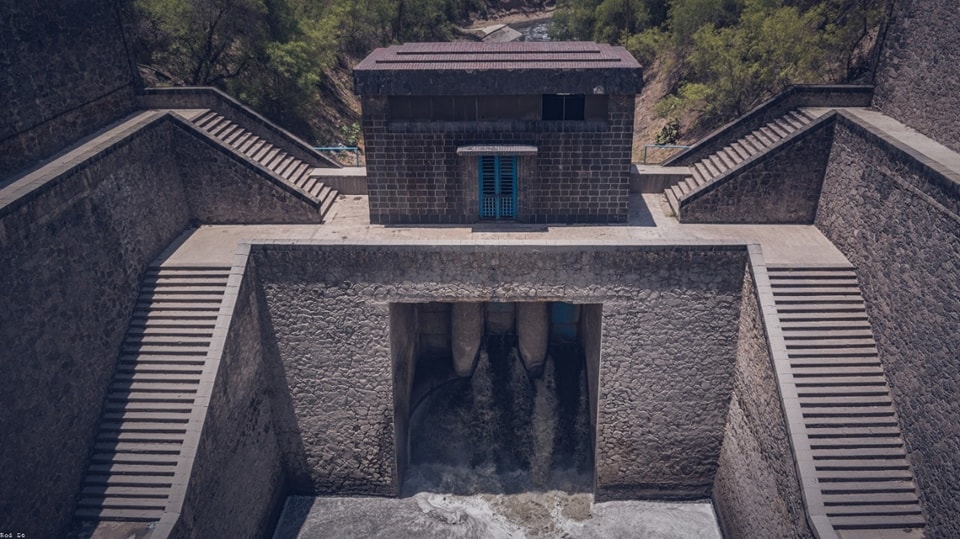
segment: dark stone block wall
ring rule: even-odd
[[[837,123],[834,145],[826,173],[816,226],[855,264],[882,361],[889,382],[925,511],[927,537],[960,537],[960,496],[956,487],[960,471],[960,365],[957,358],[960,345],[960,179],[941,176],[848,120]]]
[[[57,0],[41,2],[3,2],[0,8],[0,64],[3,74],[0,78],[0,157],[0,182],[12,172],[54,152],[83,136],[131,112],[135,107],[134,92],[138,77],[129,60],[120,21],[120,11],[126,9],[127,0]]]
[[[715,508],[725,537],[764,539],[778,537],[814,537],[807,522],[800,486],[776,380],[768,349],[752,275],[748,272],[745,278],[738,339],[737,360],[732,393],[712,496]]]
[[[783,140],[778,145],[745,166],[681,202],[679,221],[686,223],[750,223],[811,224],[815,217],[822,180],[833,135],[834,114],[830,113],[819,119],[807,129]]]
[[[386,98],[364,96],[362,126],[366,143],[367,175],[371,222],[381,224],[472,223],[478,221],[476,156],[457,156],[456,149],[461,146],[482,144],[538,146],[537,156],[523,157],[518,185],[518,222],[626,222],[631,163],[634,96],[609,96],[609,121],[566,122],[512,121],[478,122],[391,122],[387,121]]]
[[[69,524],[101,407],[138,292],[138,278],[144,267],[188,225],[190,217],[174,154],[156,150],[170,145],[170,131],[148,128],[94,161],[72,172],[35,196],[0,208],[0,370],[0,422],[3,440],[0,452],[0,521],[4,531],[25,533],[27,537],[61,537]]]
[[[873,104],[882,111],[956,151],[960,151],[960,63],[955,59],[960,58],[960,8],[955,0],[900,0],[896,6],[892,23],[885,39],[876,76],[876,88]]]
[[[261,314],[255,274],[249,263],[238,295],[211,397],[181,515],[170,537],[269,537],[284,500],[285,490],[280,451],[273,423],[272,397],[277,379],[271,365],[264,361],[260,318]]]
[[[267,348],[284,376],[286,390],[278,395],[277,424],[291,489],[296,493],[397,494],[396,441],[405,438],[394,418],[394,392],[404,390],[395,385],[390,330],[391,305],[435,301],[572,301],[603,305],[602,339],[599,343],[599,373],[597,433],[597,495],[601,500],[634,496],[687,498],[709,496],[723,436],[736,356],[737,325],[746,256],[745,247],[669,246],[600,248],[529,246],[464,247],[329,245],[305,244],[252,246],[264,295],[266,319],[273,337]]]

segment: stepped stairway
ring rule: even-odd
[[[798,108],[792,110],[692,165],[690,169],[692,174],[665,191],[668,202],[675,215],[680,215],[680,201],[693,192],[725,175],[755,157],[764,153],[780,141],[808,125],[829,109],[804,109]]]
[[[160,519],[176,486],[185,484],[191,467],[184,445],[190,442],[189,432],[195,433],[206,409],[196,402],[203,372],[211,367],[208,352],[231,268],[209,267],[153,267],[147,270],[106,399],[90,463],[83,481],[75,517],[80,521],[156,521]]]
[[[177,111],[201,129],[230,146],[240,153],[259,163],[284,181],[299,188],[320,204],[320,216],[324,217],[336,199],[338,193],[312,174],[315,166],[306,162],[274,145],[269,141],[256,135],[222,115],[214,111],[201,109],[189,111]]]
[[[768,272],[815,470],[827,518],[840,536],[903,537],[921,537],[924,522],[913,476],[906,455],[897,417],[888,388],[854,269],[850,267],[771,268]]]

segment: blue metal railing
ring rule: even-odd
[[[692,146],[682,145],[668,145],[652,144],[644,145],[643,155],[643,159],[642,163],[647,165],[647,154],[648,148],[665,149],[688,149]]]
[[[314,151],[341,152],[353,152],[355,157],[355,165],[359,166],[360,151],[358,147],[352,146],[344,146],[324,146],[314,147]]]

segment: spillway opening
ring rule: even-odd
[[[391,326],[395,379],[398,467],[403,495],[424,491],[459,494],[502,493],[555,490],[570,492],[592,492],[594,483],[594,450],[597,376],[599,359],[601,305],[560,302],[524,303],[453,303],[397,304],[391,307]]]

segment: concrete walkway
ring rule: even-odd
[[[698,241],[760,243],[768,264],[841,265],[849,262],[813,225],[715,225],[681,224],[670,214],[663,194],[632,195],[629,222],[625,225],[533,225],[509,223],[482,223],[475,225],[393,226],[371,225],[368,216],[367,196],[344,195],[336,202],[326,223],[321,225],[266,225],[204,226],[189,232],[162,255],[164,265],[203,265],[231,263],[239,243],[254,240],[304,240],[339,243],[487,243],[492,242],[505,243],[609,245],[631,244],[635,245]]]

